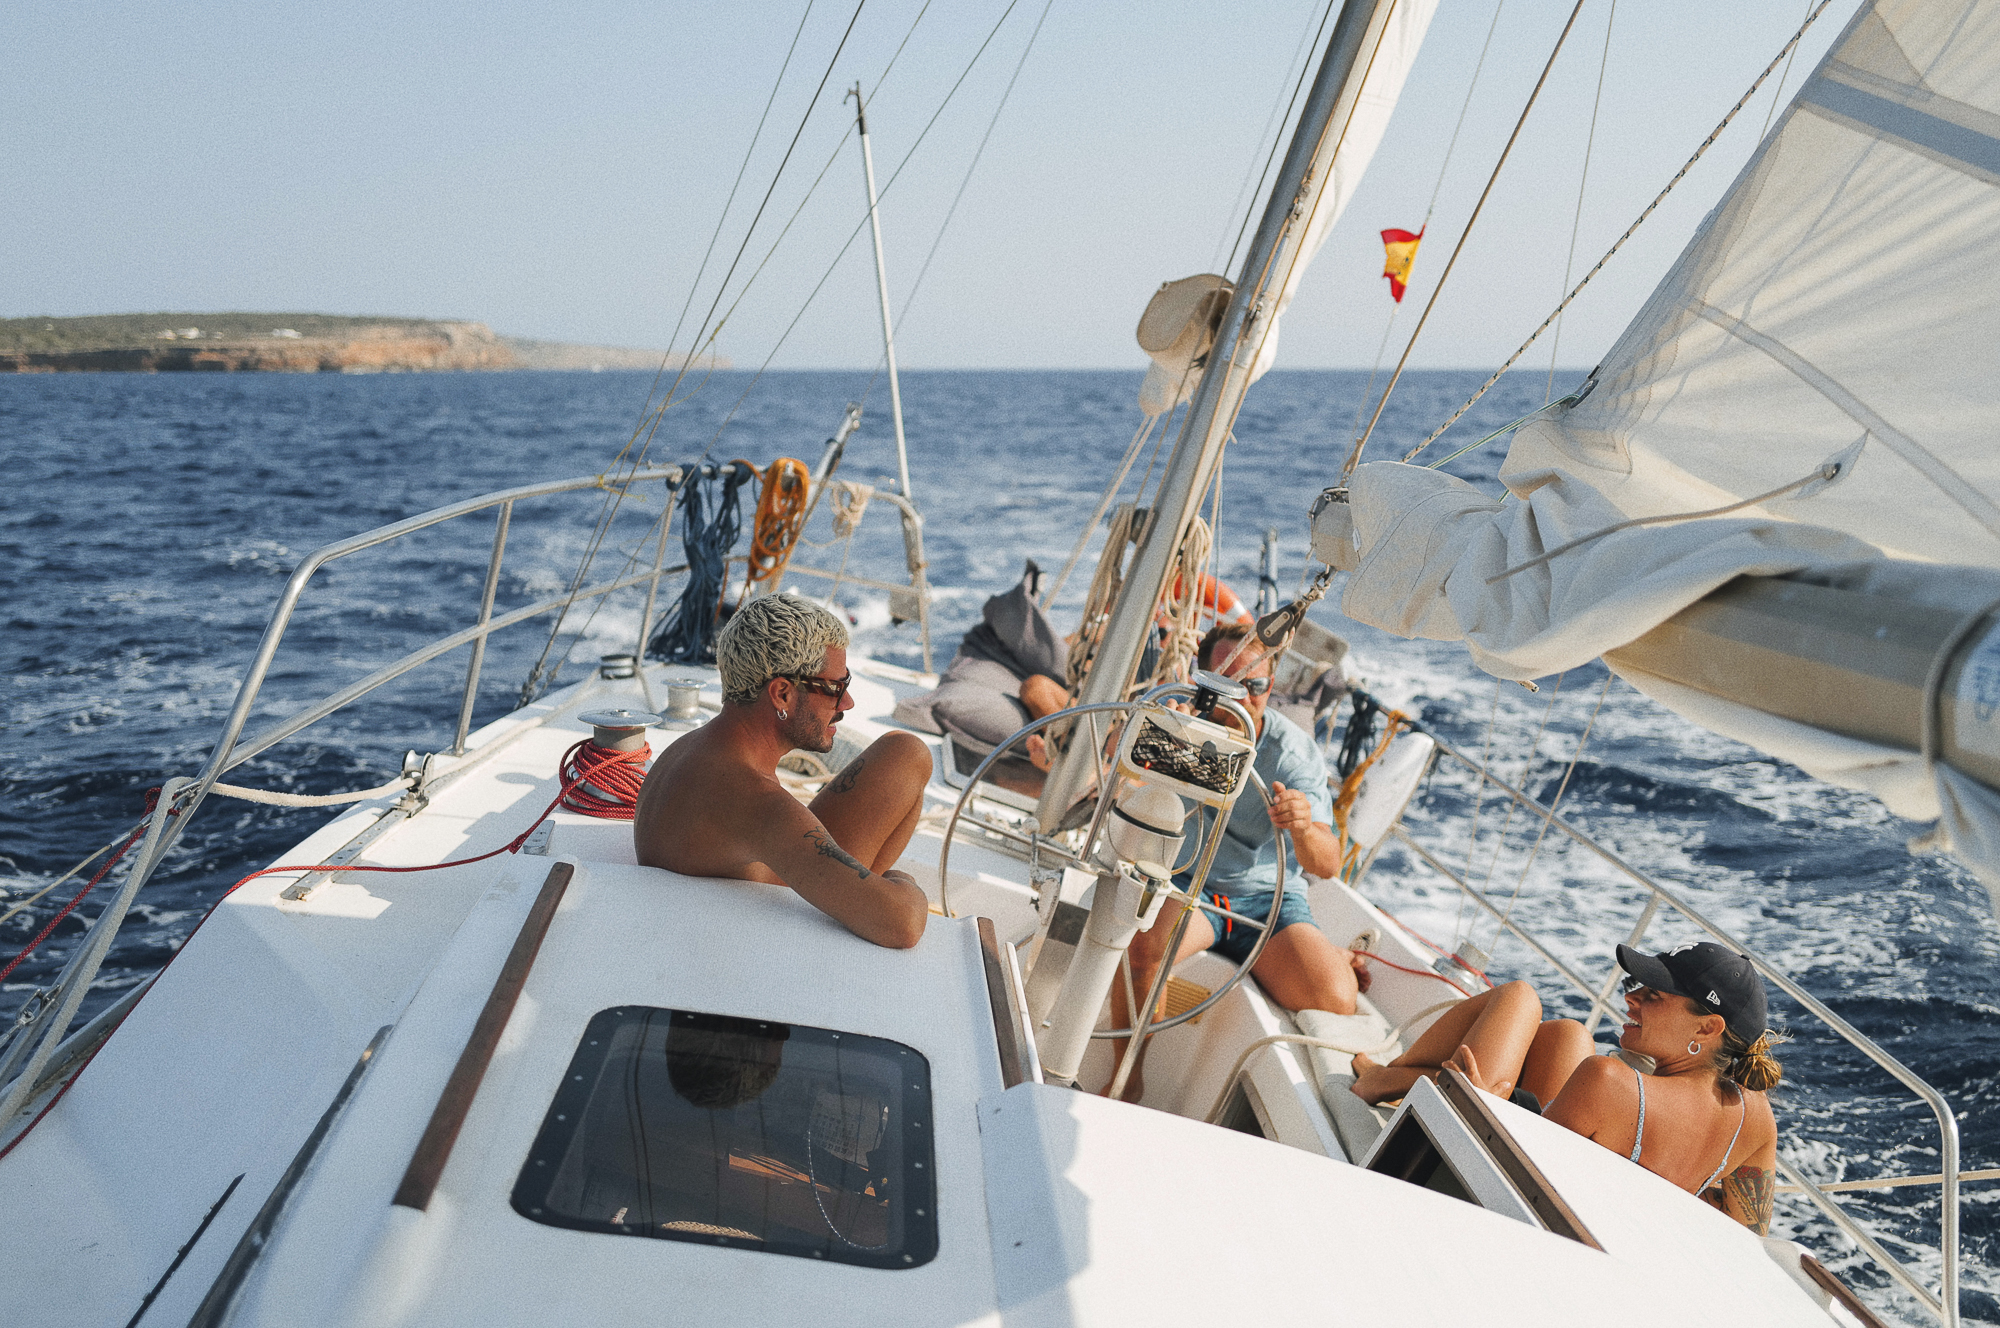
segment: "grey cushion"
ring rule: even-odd
[[[929,697],[930,717],[947,731],[962,734],[990,747],[998,745],[1030,720],[1029,710],[1019,698],[1020,680],[1000,663],[961,655],[954,661],[940,685]]]

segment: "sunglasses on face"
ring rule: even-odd
[[[832,698],[837,706],[845,696],[851,683],[852,677],[851,672],[837,679],[830,679],[814,675],[778,675],[792,681],[804,688]]]
[[[1262,696],[1270,690],[1272,680],[1269,675],[1237,679],[1244,687],[1249,696]]]

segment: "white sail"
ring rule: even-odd
[[[1366,73],[1347,119],[1340,129],[1338,145],[1331,159],[1328,184],[1315,200],[1301,244],[1278,289],[1273,318],[1253,366],[1252,380],[1263,375],[1275,362],[1279,340],[1280,322],[1306,273],[1363,178],[1382,139],[1437,7],[1437,0],[1399,0],[1389,9],[1368,59]]]
[[[1630,642],[1738,575],[1771,575],[1880,558],[2000,569],[2000,378],[1990,367],[2000,319],[2000,1],[1879,0],[1863,7],[1598,370],[1582,402],[1519,429],[1500,477],[1517,502],[1504,502],[1441,473],[1383,462],[1359,467],[1351,485],[1356,568],[1342,602],[1349,615],[1406,634],[1467,641],[1480,665],[1503,678],[1543,677]],[[1944,839],[1992,884],[2000,884],[2000,801],[1982,785],[1910,752],[1829,733],[1626,670],[1633,683],[1691,719],[1794,762],[1824,779],[1877,793],[1901,816],[1943,819]],[[1516,573],[1500,574],[1630,518],[1707,512],[1797,485],[1734,516],[1619,530]]]

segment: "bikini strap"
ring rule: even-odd
[[[1747,1103],[1743,1089],[1738,1085],[1737,1094],[1739,1105],[1739,1118],[1736,1129],[1729,1144],[1726,1148],[1721,1163],[1703,1184],[1694,1192],[1698,1195],[1703,1194],[1716,1183],[1726,1168],[1742,1129],[1747,1112]]]
[[[1645,1077],[1636,1067],[1633,1067],[1637,1082],[1639,1098],[1637,1126],[1634,1146],[1629,1156],[1629,1160],[1635,1163],[1639,1163],[1642,1147],[1646,1104],[1644,1082]]]

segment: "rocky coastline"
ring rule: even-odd
[[[105,372],[328,372],[351,373],[544,370],[658,369],[669,357],[660,351],[582,345],[498,336],[484,323],[467,321],[353,317],[303,314],[163,314],[0,319],[0,373]]]

